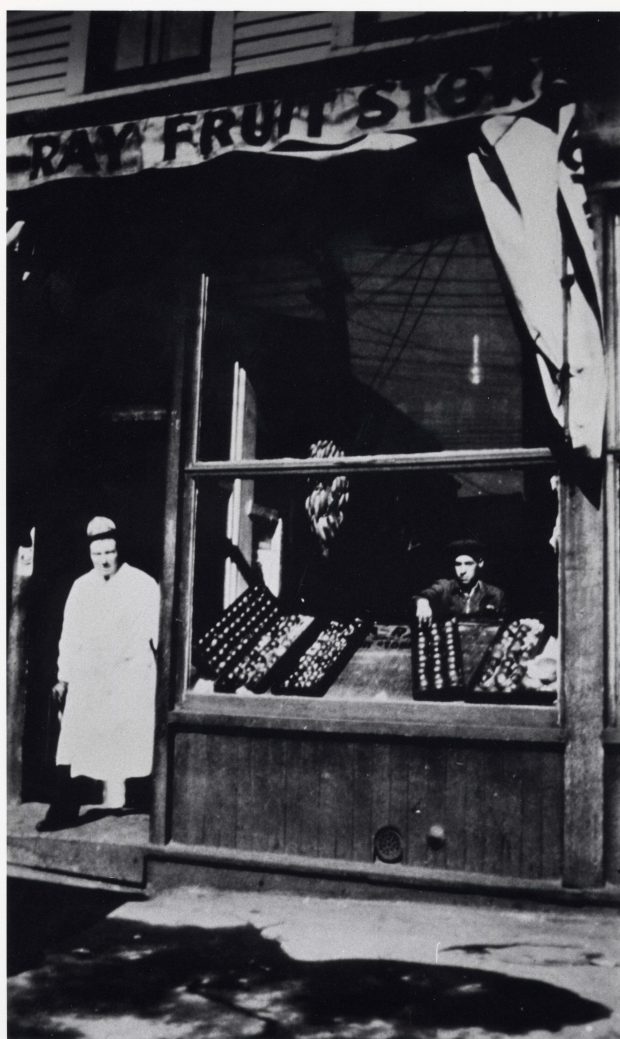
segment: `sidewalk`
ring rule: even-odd
[[[620,914],[610,910],[515,910],[414,902],[356,901],[185,888],[159,895],[150,902],[127,902],[95,926],[49,953],[40,967],[9,979],[9,1039],[212,1039],[256,1036],[271,1039],[475,1039],[526,1036],[530,1039],[620,1039]]]

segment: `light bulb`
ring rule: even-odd
[[[468,371],[468,379],[472,386],[478,386],[482,383],[484,375],[484,370],[480,361],[480,335],[474,334],[472,341],[472,362]]]

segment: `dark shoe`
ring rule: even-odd
[[[87,810],[80,816],[77,825],[84,825],[88,823],[95,822],[107,818],[113,818],[124,814],[125,809],[110,809],[103,807],[94,807]]]
[[[49,832],[61,830],[73,827],[77,824],[79,817],[79,809],[68,810],[59,809],[52,806],[49,809],[44,818],[35,825],[36,832]]]

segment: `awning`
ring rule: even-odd
[[[69,178],[110,178],[148,171],[196,166],[236,150],[320,159],[360,150],[394,150],[414,143],[417,130],[462,120],[479,119],[491,114],[517,112],[541,97],[542,72],[538,60],[526,59],[508,74],[491,66],[470,67],[426,77],[414,75],[402,80],[388,79],[375,84],[323,91],[301,99],[292,97],[134,120],[9,138],[7,142],[7,190],[20,190]]]
[[[539,365],[549,404],[557,421],[563,426],[573,448],[594,459],[601,456],[606,400],[606,388],[600,294],[592,230],[589,225],[581,156],[576,141],[574,104],[559,110],[489,118],[483,125],[484,145],[469,159],[473,180],[492,240],[538,354]]]

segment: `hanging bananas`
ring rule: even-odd
[[[324,478],[317,482],[305,501],[305,508],[313,529],[323,544],[323,551],[328,552],[328,543],[333,539],[344,521],[344,508],[349,499],[349,479],[343,475],[338,475],[330,483],[328,478]],[[310,457],[323,458],[340,457],[345,454],[330,440],[320,440],[310,446]]]

